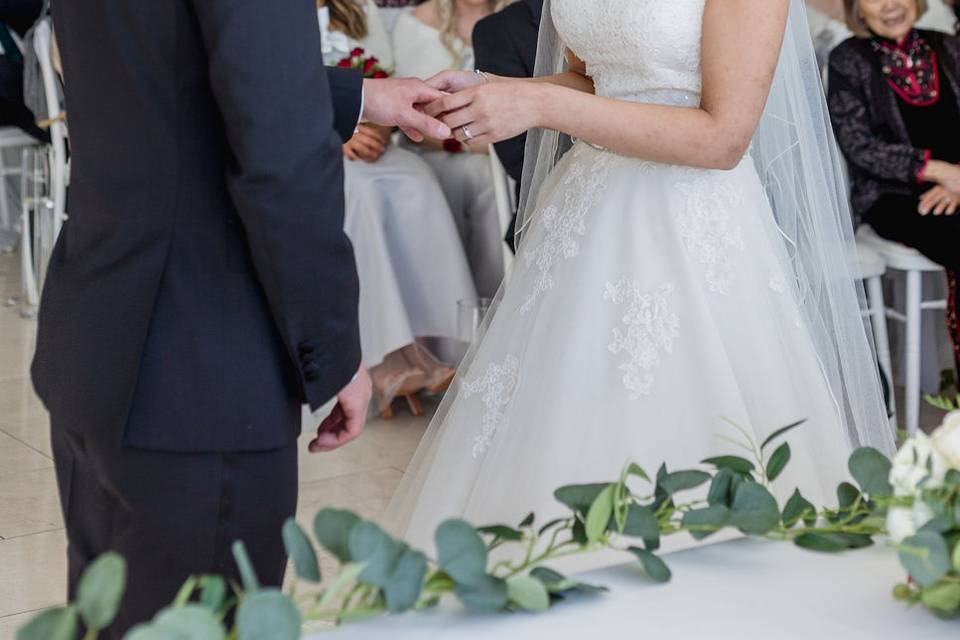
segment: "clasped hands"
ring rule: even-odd
[[[465,71],[445,71],[426,81],[407,78],[364,81],[365,103],[363,119],[377,124],[398,127],[416,143],[428,138],[443,140],[453,137],[466,144],[485,145],[515,137],[536,125],[536,105],[528,90],[531,84],[524,81]]]

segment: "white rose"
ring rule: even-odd
[[[901,542],[905,539],[913,535],[918,531],[914,521],[913,512],[910,508],[902,507],[895,507],[888,510],[887,521],[887,530],[892,539],[897,543]]]
[[[932,435],[932,447],[948,468],[960,469],[960,411],[955,411],[948,414],[941,425]]]
[[[916,496],[919,491],[919,485],[923,480],[925,488],[936,487],[942,484],[947,468],[946,462],[942,456],[934,447],[930,437],[921,432],[911,438],[903,445],[894,458],[889,479],[896,496]]]

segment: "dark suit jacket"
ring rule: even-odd
[[[543,0],[523,0],[508,6],[500,12],[490,15],[477,23],[472,36],[477,69],[501,76],[527,78],[534,75],[539,27],[543,4]],[[526,134],[495,144],[497,154],[509,175],[519,183],[522,175]]]
[[[71,214],[55,249],[42,298],[33,378],[38,393],[59,423],[84,434],[151,449],[189,451],[263,450],[285,445],[296,436],[302,400],[318,408],[348,382],[360,363],[357,317],[358,284],[351,245],[343,231],[342,140],[350,136],[359,112],[362,79],[356,74],[324,71],[314,0],[53,0],[52,11],[63,59],[72,151]]]
[[[849,164],[852,189],[852,202],[855,213],[861,217],[882,196],[888,194],[910,195],[917,186],[917,178],[925,163],[925,150],[916,148],[910,141],[910,135],[898,106],[898,98],[883,75],[879,61],[867,39],[851,38],[837,46],[830,54],[828,88],[828,102],[832,123],[840,146]],[[956,96],[960,97],[960,42],[958,38],[934,31],[920,30],[922,37],[936,50],[945,81],[951,83]]]

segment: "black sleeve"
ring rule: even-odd
[[[345,142],[352,137],[360,117],[363,91],[362,87],[363,77],[359,70],[328,67],[326,71],[334,108],[334,126],[341,140]]]
[[[472,37],[477,69],[502,76],[511,77],[529,77],[530,73],[527,68],[520,50],[502,23],[507,14],[494,14],[476,23]],[[522,134],[514,138],[494,144],[498,156],[508,174],[519,183],[522,175],[526,134]]]
[[[830,114],[838,143],[848,162],[863,171],[878,178],[912,184],[916,184],[920,173],[927,162],[927,152],[907,144],[888,142],[872,127],[866,95],[862,85],[869,81],[869,73],[856,63],[855,53],[839,47],[831,54],[829,67],[828,88],[828,102]]]
[[[288,353],[297,366],[305,399],[314,410],[324,404],[352,378],[360,363],[358,319],[358,281],[352,248],[343,230],[343,164],[340,138],[335,130],[331,92],[345,92],[352,81],[338,75],[331,83],[322,62],[314,0],[267,2],[260,0],[191,0],[209,59],[209,81],[220,109],[233,158],[227,177],[231,197],[245,230],[254,264]]]

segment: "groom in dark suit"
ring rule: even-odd
[[[338,407],[319,427],[311,451],[333,450],[361,432],[371,389],[361,365],[357,317],[358,285],[351,246],[343,231],[342,142],[350,137],[361,114],[381,124],[399,125],[413,137],[448,138],[449,129],[414,108],[441,95],[416,80],[364,81],[357,73],[323,69],[315,0],[53,0],[53,16],[63,60],[72,149],[71,211],[51,261],[41,306],[33,378],[37,392],[50,411],[55,461],[69,543],[69,587],[71,598],[84,568],[103,551],[119,551],[129,562],[128,590],[112,638],[170,602],[187,575],[200,573],[238,574],[230,553],[231,542],[244,539],[263,584],[280,584],[286,563],[279,528],[296,509],[297,447],[302,402],[317,409],[336,396]]]

